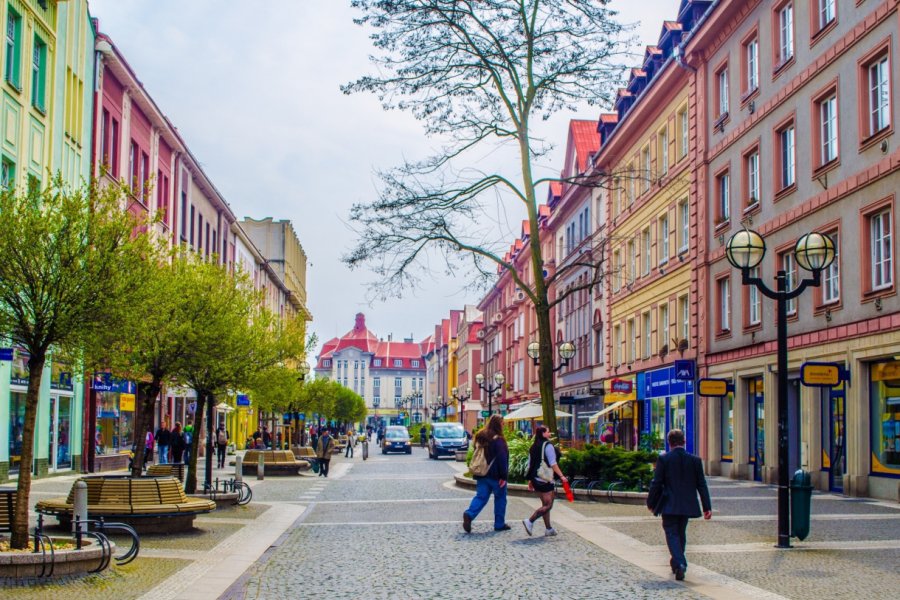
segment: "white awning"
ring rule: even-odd
[[[521,407],[511,412],[504,416],[504,420],[508,421],[523,420],[539,420],[543,418],[543,411],[540,403],[532,403]],[[556,414],[556,418],[572,417],[571,413],[557,409]]]
[[[623,401],[619,401],[612,404],[597,412],[590,416],[589,421],[591,424],[595,424],[602,416],[616,409],[631,401],[629,400],[625,400]]]

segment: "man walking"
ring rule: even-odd
[[[352,428],[347,430],[347,442],[345,452],[345,457],[353,458],[354,452],[354,432]]]
[[[670,565],[677,581],[684,580],[687,567],[685,552],[686,546],[686,530],[689,518],[696,518],[701,515],[698,493],[702,504],[703,518],[708,520],[712,517],[710,497],[700,458],[687,453],[685,449],[685,437],[683,431],[679,429],[669,430],[667,437],[670,451],[658,458],[654,475],[647,498],[647,506],[656,515],[662,514],[662,523],[670,556]]]
[[[216,434],[217,460],[217,468],[225,468],[225,460],[227,447],[229,439],[229,435],[225,429],[224,424],[220,424]]]
[[[334,447],[334,441],[330,433],[327,429],[323,429],[316,446],[316,455],[320,465],[319,472],[319,476],[327,478],[332,454]]]

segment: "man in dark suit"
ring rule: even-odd
[[[671,556],[670,565],[678,581],[684,580],[687,567],[685,552],[686,544],[686,530],[689,518],[698,518],[701,514],[698,493],[702,504],[703,516],[707,521],[712,517],[709,493],[700,459],[686,452],[684,432],[678,429],[669,430],[667,437],[670,451],[658,458],[654,475],[647,498],[647,506],[656,515],[661,514],[667,545]]]

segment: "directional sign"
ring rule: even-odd
[[[481,411],[481,417],[483,418],[487,418],[490,416],[490,412],[486,410],[482,410],[484,411]]]
[[[801,367],[801,383],[807,386],[814,387],[833,387],[839,385],[843,379],[843,366],[836,363],[806,362]]]
[[[729,391],[733,391],[733,387],[729,381],[724,379],[702,379],[698,381],[698,394],[702,396],[713,396],[722,397],[727,395]]]

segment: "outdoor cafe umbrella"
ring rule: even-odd
[[[530,420],[534,421],[543,418],[543,410],[540,403],[531,403],[515,410],[504,416],[504,421]],[[572,417],[571,413],[557,409],[556,412],[556,418],[567,417]]]

